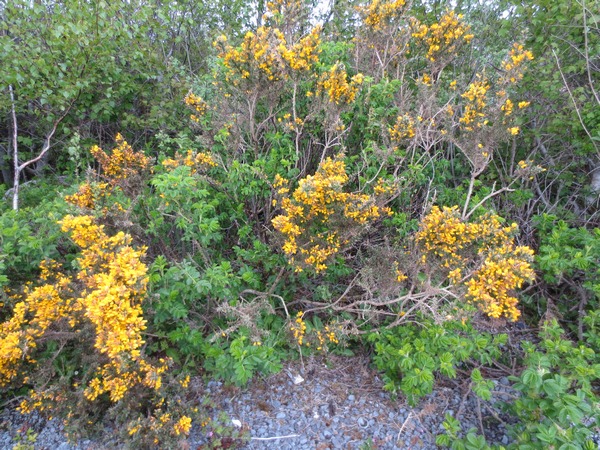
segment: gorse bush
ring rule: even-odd
[[[25,286],[22,291],[13,293],[11,300],[11,315],[0,326],[0,343],[3,355],[0,366],[1,388],[24,385],[30,388],[28,394],[18,407],[22,412],[45,411],[65,417],[68,431],[75,437],[93,429],[98,417],[109,410],[122,411],[119,419],[132,438],[143,429],[146,442],[142,445],[154,445],[189,434],[192,416],[198,416],[197,409],[186,412],[180,401],[174,402],[173,375],[167,373],[171,362],[163,357],[153,360],[144,353],[146,321],[142,307],[147,291],[148,269],[143,260],[146,249],[133,247],[132,236],[121,231],[111,234],[92,214],[67,215],[57,223],[80,250],[72,265],[77,269],[72,273],[55,260],[45,259],[40,264],[39,282]],[[76,193],[67,197],[67,201],[112,223],[127,213],[118,202],[108,207],[104,199],[113,195],[116,190],[132,195],[141,183],[132,177],[148,166],[149,160],[134,150],[119,136],[112,160],[97,148],[91,150],[101,159],[107,182],[95,186],[100,188],[97,195],[88,182]],[[151,411],[150,416],[142,417],[144,411]]]
[[[70,166],[79,178],[87,162],[86,179],[63,199],[0,216],[0,284],[3,288],[0,333],[2,392],[26,392],[20,408],[64,417],[71,428],[82,432],[103,417],[115,419],[132,447],[169,447],[186,438],[195,419],[206,425],[210,407],[195,400],[189,375],[200,372],[242,386],[256,375],[278,372],[286,358],[346,351],[350,345],[373,347],[375,364],[384,374],[387,390],[403,393],[412,405],[432,391],[436,377],[469,377],[475,394],[487,401],[493,393],[481,370],[501,358],[509,338],[476,330],[470,321],[486,316],[495,324],[539,320],[531,306],[548,309],[548,314],[577,323],[578,347],[550,327],[539,345],[524,344],[523,371],[513,387],[523,394],[511,414],[521,421],[513,438],[526,445],[552,437],[588,439],[586,416],[595,409],[597,332],[597,235],[590,230],[543,218],[536,229],[516,211],[523,206],[528,218],[536,213],[532,199],[545,171],[524,148],[533,103],[519,90],[536,58],[521,40],[497,42],[489,52],[470,16],[448,8],[434,12],[403,0],[366,2],[350,9],[336,3],[331,16],[319,25],[307,1],[281,0],[266,3],[252,27],[224,26],[211,47],[202,39],[203,64],[191,62],[193,44],[182,50],[178,27],[171,51],[148,42],[136,58],[149,52],[165,64],[164,77],[180,73],[157,105],[144,96],[130,108],[120,103],[97,111],[96,118],[126,109],[128,119],[110,121],[88,157],[77,153],[95,134],[80,124],[69,143]],[[139,125],[161,116],[160,105],[177,112],[165,127],[117,131],[113,125],[127,123],[131,111],[142,111]],[[6,109],[18,129],[27,97],[15,76],[6,82],[17,96]],[[87,81],[64,97],[69,108],[90,103]],[[156,36],[145,4],[133,37]],[[32,110],[51,112],[65,103],[52,93],[53,105],[45,107],[47,93],[30,101]],[[448,419],[449,439],[462,446],[456,422]],[[170,18],[160,7],[155,20],[178,24],[177,11]],[[526,308],[521,307],[518,291],[529,284]],[[177,129],[172,122],[187,110],[188,121]],[[64,159],[49,152],[45,164],[56,165]],[[138,75],[148,83],[163,83],[158,77]],[[66,109],[65,125],[77,122]],[[187,73],[188,67],[204,67],[199,73]],[[580,301],[575,309],[569,302],[574,294]],[[568,423],[583,427],[568,434]],[[190,21],[178,25],[191,34]],[[114,95],[104,91],[103,103]]]

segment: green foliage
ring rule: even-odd
[[[493,335],[476,331],[471,325],[453,321],[438,325],[426,320],[424,326],[409,324],[372,333],[368,337],[368,341],[374,345],[375,355],[373,359],[378,369],[384,371],[385,389],[393,392],[402,391],[410,404],[416,404],[420,398],[432,392],[436,374],[455,379],[458,370],[470,370],[468,361],[473,360],[482,365],[489,364],[500,357],[502,345],[506,343],[506,335]],[[479,368],[471,369],[474,392],[484,400],[490,397],[491,382],[482,378]]]
[[[583,344],[577,345],[566,339],[557,323],[553,322],[545,325],[540,334],[540,342],[537,346],[528,342],[522,342],[525,353],[524,363],[525,367],[519,376],[510,378],[513,383],[512,388],[520,394],[515,400],[504,405],[507,412],[514,418],[515,423],[508,428],[514,440],[506,448],[511,449],[545,449],[550,448],[573,449],[594,449],[596,445],[592,439],[597,431],[597,424],[600,419],[599,399],[594,386],[600,378],[600,363],[597,355],[590,347]],[[490,446],[483,437],[477,435],[474,429],[468,431],[465,437],[459,437],[461,425],[457,419],[447,415],[444,424],[446,435],[438,436],[437,443],[454,449],[503,448],[497,445]],[[598,328],[593,333],[597,340]]]
[[[553,284],[558,284],[567,280],[575,281],[592,293],[600,300],[600,229],[589,230],[585,228],[571,228],[564,220],[559,220],[554,216],[545,215],[539,218],[538,222],[541,242],[536,260],[546,282]]]
[[[59,142],[69,140],[72,133],[85,141],[104,142],[111,139],[117,131],[125,130],[147,141],[150,130],[180,126],[184,109],[180,102],[186,88],[180,80],[186,76],[179,66],[162,55],[159,43],[166,33],[157,25],[154,7],[141,1],[117,6],[105,1],[81,2],[70,0],[33,3],[17,0],[5,4],[1,10],[0,60],[13,62],[0,66],[0,84],[3,94],[0,98],[0,110],[6,118],[14,106],[17,120],[20,162],[38,154],[43,142],[55,123],[59,125],[54,138]],[[39,163],[35,170],[38,176],[45,164],[51,164],[60,171],[80,170],[85,157],[77,143],[71,140],[66,152],[48,156]],[[10,84],[13,89],[15,100],[13,105],[6,90]],[[4,146],[8,141],[0,140]]]
[[[204,342],[203,321],[197,320],[193,321],[189,320],[190,314],[195,314],[203,309],[205,302],[201,301],[201,296],[212,286],[200,274],[191,261],[186,261],[170,267],[164,257],[159,256],[154,262],[150,270],[150,289],[155,300],[150,304],[153,310],[152,321],[154,330],[164,336],[166,339],[156,344],[156,350],[165,350],[167,355],[173,358],[176,362],[180,363],[182,356],[198,355]]]
[[[282,367],[281,361],[282,353],[277,351],[274,347],[272,338],[267,338],[266,342],[253,341],[249,338],[247,330],[240,330],[239,335],[229,341],[208,343],[204,346],[205,361],[204,368],[216,377],[239,386],[243,386],[257,373],[268,375],[280,371]]]
[[[600,419],[597,396],[594,392],[593,384],[600,378],[600,362],[594,350],[582,344],[577,346],[563,336],[563,331],[555,321],[542,330],[539,348],[529,343],[524,343],[526,368],[519,377],[513,378],[514,388],[522,394],[511,407],[511,412],[520,420],[513,431],[519,448],[548,448],[549,445],[567,446],[563,448],[575,448],[579,445],[584,446],[591,437],[596,424]]]
[[[556,294],[554,298],[559,300],[557,305],[565,321],[579,321],[579,339],[584,338],[581,334],[584,316],[597,310],[600,300],[600,229],[589,230],[582,227],[578,228],[570,227],[564,220],[558,220],[556,216],[544,215],[537,220],[540,236],[540,245],[536,261],[541,272],[544,280]],[[574,299],[579,301],[579,307],[573,312]],[[600,348],[595,346],[597,352]]]
[[[180,166],[171,171],[154,176],[150,182],[155,189],[157,195],[147,197],[146,208],[149,219],[146,228],[148,234],[158,239],[163,248],[164,253],[175,258],[194,253],[198,250],[198,246],[207,252],[211,244],[221,240],[220,225],[215,212],[217,200],[210,196],[207,183],[200,178],[192,175],[190,167]],[[210,259],[208,252],[203,256]]]
[[[458,437],[461,430],[460,421],[447,413],[443,424],[446,434],[443,434],[436,436],[436,444],[442,447],[449,447],[453,450],[488,450],[492,449],[497,450],[504,450],[504,447],[500,446],[491,446],[486,442],[485,437],[477,434],[476,428],[469,429],[464,437]]]
[[[35,450],[35,443],[37,442],[38,434],[34,432],[33,428],[28,428],[24,435],[21,433],[17,434],[15,438],[16,443],[11,450]]]
[[[8,284],[13,288],[17,288],[20,283],[30,280],[38,273],[39,263],[45,259],[57,259],[64,255],[70,247],[62,237],[60,226],[56,223],[66,212],[67,206],[59,196],[58,198],[46,198],[34,208],[25,207],[18,211],[6,211],[0,215],[0,287]]]

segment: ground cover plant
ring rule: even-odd
[[[5,203],[0,211],[0,394],[20,409],[63,418],[74,439],[98,431],[109,419],[122,430],[121,442],[134,448],[183,445],[194,422],[214,429],[212,446],[242,444],[243,437],[208,420],[215,413],[208,397],[199,402],[189,386],[200,375],[244,387],[254,376],[278,372],[286,360],[327,353],[370,352],[390,391],[414,405],[442,379],[466,378],[478,399],[493,398],[492,367],[510,367],[515,398],[507,404],[513,448],[592,448],[598,433],[598,266],[598,182],[600,123],[592,105],[600,106],[597,92],[600,39],[593,1],[582,4],[575,18],[565,2],[493,4],[395,1],[337,2],[326,12],[303,0],[278,0],[240,5],[226,0],[210,2],[220,13],[206,30],[196,26],[203,14],[193,2],[178,2],[173,11],[152,2],[129,3],[113,17],[99,12],[107,5],[69,1],[1,4],[0,54],[19,62],[0,71],[1,108],[0,163]],[[493,445],[449,415],[437,444],[454,448],[486,448]],[[536,330],[528,341],[514,342],[507,333],[521,326]],[[27,25],[33,16],[49,24],[45,32]],[[39,57],[46,52],[69,63],[51,63]],[[89,47],[103,42],[99,58],[90,57]]]

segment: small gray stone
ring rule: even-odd
[[[286,418],[286,414],[283,412],[279,412],[276,416],[277,419],[284,419]]]

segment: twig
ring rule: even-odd
[[[495,182],[492,188],[492,192],[486,196],[471,209],[466,215],[463,212],[463,219],[466,220],[475,212],[478,207],[482,205],[488,200],[491,198],[496,196],[504,192],[512,192],[515,190],[509,188],[511,187],[507,186],[502,188],[496,191],[493,190],[495,186]]]
[[[562,70],[559,59],[554,49],[552,49],[552,52],[557,64],[557,66],[565,87],[573,103],[575,111],[578,117],[580,123],[583,129],[589,138],[591,143],[596,151],[596,155],[600,155],[600,151],[597,146],[593,138],[585,124],[582,118],[581,113],[572,92],[567,80]]]
[[[396,442],[398,442],[400,438],[402,432],[404,428],[405,428],[412,416],[412,412],[409,412],[408,416],[407,417],[401,427],[397,436]]]
[[[481,405],[479,397],[477,397],[477,414],[481,432],[484,439],[486,438],[485,433],[485,431],[483,425],[481,410]]]
[[[266,441],[282,439],[285,439],[299,437],[301,436],[297,434],[293,434],[291,435],[280,436],[266,437],[265,438],[259,437],[252,437],[251,440],[262,441]]]
[[[585,0],[582,2],[583,16],[583,21],[584,43],[585,57],[587,73],[589,85],[592,92],[599,106],[600,106],[600,98],[594,87],[594,83],[592,77],[592,72],[590,66],[589,48],[587,19],[586,16],[587,9],[585,5]]]
[[[471,381],[465,393],[462,398],[461,403],[457,412],[455,416],[455,418],[459,419],[458,418],[462,413],[466,400],[468,396],[471,391],[472,385],[473,385],[473,381]]]
[[[498,415],[498,413],[489,405],[485,405],[484,403],[484,405],[488,411],[489,412],[491,413],[493,417],[505,426],[509,425]]]

